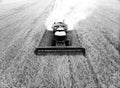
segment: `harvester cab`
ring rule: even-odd
[[[70,46],[70,42],[67,37],[67,30],[68,28],[66,24],[62,22],[56,22],[58,23],[54,23],[52,27],[53,29],[53,37],[52,46]]]
[[[49,54],[58,55],[63,55],[65,54],[70,55],[83,54],[85,57],[85,48],[81,47],[82,46],[77,46],[73,45],[72,39],[73,35],[72,37],[72,32],[70,32],[69,33],[68,28],[67,24],[66,24],[63,22],[54,22],[52,26],[53,31],[52,32],[47,30],[46,31],[44,34],[42,39],[39,45],[35,50],[34,53],[37,55],[45,55]],[[73,42],[77,42],[79,41],[75,41]],[[47,45],[46,43],[47,41]]]

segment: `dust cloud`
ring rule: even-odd
[[[96,8],[95,4],[99,1],[95,0],[56,0],[55,4],[53,8],[53,11],[52,11],[47,19],[45,24],[48,30],[52,30],[51,26],[54,22],[63,21],[67,24],[68,24],[69,30],[72,30],[77,23],[78,22],[81,20],[83,20],[87,18],[94,10]]]

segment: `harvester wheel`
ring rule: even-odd
[[[65,43],[66,46],[70,46],[71,44],[70,45],[70,40],[66,40]]]
[[[52,46],[56,46],[56,41],[54,40],[52,40]]]

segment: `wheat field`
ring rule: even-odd
[[[45,31],[45,27],[44,25],[45,21],[52,9],[54,4],[54,0],[40,0],[32,3],[13,4],[0,5],[0,88],[120,88],[120,25],[120,2],[117,0],[101,0],[100,3],[96,4],[97,7],[91,15],[84,20],[80,21],[76,27],[76,32],[78,36],[79,41],[81,41],[81,45],[85,47],[86,51],[86,56],[80,55],[65,55],[59,56],[61,55],[56,55],[36,56],[33,52],[35,48],[41,40],[43,35]]]

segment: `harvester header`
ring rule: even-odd
[[[35,50],[34,53],[37,55],[46,55],[50,54],[55,55],[59,55],[63,54],[62,55],[66,54],[68,55],[83,54],[85,57],[85,48],[81,47],[81,45],[78,45],[81,44],[77,41],[73,41],[75,40],[74,37],[76,34],[72,32],[74,32],[74,30],[72,31],[68,31],[68,25],[63,22],[54,22],[52,26],[53,31],[50,31],[46,30],[41,41],[39,45]],[[78,44],[77,46],[73,44],[75,43],[72,42],[78,42]]]

